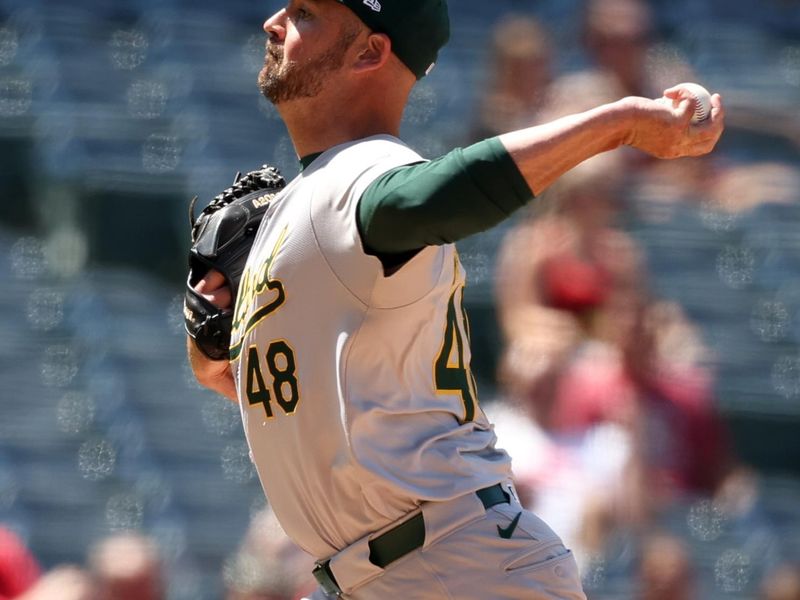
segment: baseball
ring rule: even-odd
[[[707,89],[696,83],[686,82],[675,86],[686,90],[696,101],[696,106],[694,114],[691,119],[691,124],[697,124],[707,119],[711,111],[711,95]],[[667,98],[660,99],[667,102],[671,100]]]

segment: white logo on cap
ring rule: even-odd
[[[377,12],[381,12],[382,7],[379,1],[380,0],[363,0],[363,3],[369,7],[374,11]]]

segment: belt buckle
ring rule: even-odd
[[[330,569],[330,560],[316,561],[312,574],[324,592],[337,598],[341,597],[342,591],[335,579]]]

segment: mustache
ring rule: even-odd
[[[273,43],[267,41],[266,48],[266,56],[274,60],[281,60],[284,54],[283,47]]]

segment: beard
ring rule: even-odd
[[[289,101],[304,98],[312,98],[318,95],[329,78],[329,74],[338,70],[343,66],[346,52],[357,36],[357,32],[349,32],[338,39],[333,45],[320,55],[303,62],[293,61],[284,62],[284,51],[283,46],[268,44],[264,68],[259,72],[258,82],[259,88],[264,97],[275,105]]]

